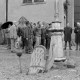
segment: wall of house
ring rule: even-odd
[[[70,26],[70,28],[71,26],[73,30],[72,35],[72,44],[75,44],[75,40],[74,27],[74,0],[68,0],[70,5],[68,7],[68,19]]]
[[[0,22],[5,22],[6,21],[5,19],[5,15],[6,5],[5,7],[6,3],[6,0],[0,0]]]
[[[74,30],[74,0],[68,0],[70,5],[68,7],[68,20],[70,24],[70,25]]]
[[[29,21],[34,22],[41,21],[45,21],[49,23],[53,21],[54,21],[54,10],[55,12],[54,7],[54,1],[56,0],[46,0],[46,3],[42,4],[28,5],[24,5],[22,4],[22,0],[9,0],[9,20],[16,21],[18,21],[21,16],[22,16],[26,17]],[[59,19],[62,23],[61,26],[64,27],[64,15],[63,4],[63,0],[59,0],[59,5],[60,3],[59,10]]]
[[[74,18],[75,22],[80,22],[80,0],[74,0]]]
[[[9,1],[8,4],[8,9],[9,7],[8,11],[9,9],[8,14],[8,20],[17,21],[18,21],[21,16],[23,16],[27,18],[29,20],[33,22],[42,21],[50,22],[54,21],[54,0],[46,0],[46,3],[44,4],[40,4],[36,5],[38,4],[34,5],[24,5],[23,7],[22,0],[7,0]],[[70,24],[70,26],[74,28],[74,0],[69,0],[70,3],[68,11],[68,20]],[[5,22],[6,20],[6,14],[5,16],[6,9],[6,5],[5,7],[6,3],[6,0],[0,0],[0,22]],[[61,26],[64,27],[64,17],[63,2],[65,0],[59,0],[60,5],[59,9],[59,13],[60,17],[59,15],[60,18],[58,19],[62,22]]]
[[[29,5],[25,5],[23,6],[22,0],[8,0],[8,20],[11,21],[9,20],[14,21],[18,21],[21,16],[27,17],[26,18],[30,21],[34,22],[41,21],[45,21],[49,23],[53,21],[54,21],[54,0],[46,0],[46,3],[45,4],[41,4]],[[5,16],[6,12],[6,5],[5,7],[6,3],[6,0],[0,0],[0,22],[5,22],[6,20],[6,14]],[[65,0],[59,0],[59,5],[60,3],[59,10],[59,19],[62,23],[61,26],[64,27],[64,17],[63,2]]]

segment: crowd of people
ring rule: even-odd
[[[36,23],[28,22],[30,21],[25,21],[21,22],[19,21],[17,25],[16,22],[13,22],[13,23],[12,27],[10,24],[9,26],[6,30],[7,33],[5,33],[9,36],[7,36],[7,40],[8,48],[12,50],[10,51],[13,52],[15,51],[16,44],[17,46],[17,40],[19,44],[20,42],[20,47],[25,50],[26,53],[31,53],[31,52],[35,46],[42,45],[46,47],[46,49],[49,49],[50,43],[50,33],[49,35],[48,30],[51,26],[52,25],[45,22],[40,22],[40,21]]]
[[[64,29],[64,36],[65,46],[64,50],[66,50],[67,44],[68,41],[69,45],[69,49],[72,50],[71,45],[72,47],[72,42],[71,44],[72,40],[72,29],[69,24],[69,22],[66,27]],[[73,31],[75,34],[75,40],[76,46],[76,50],[80,50],[80,23],[78,21],[76,25],[74,25],[74,31]]]
[[[51,23],[41,22],[39,21],[36,23],[29,22],[28,20],[22,21],[19,20],[18,22],[13,22],[13,25],[9,25],[9,26],[6,30],[5,32],[7,36],[7,43],[8,47],[6,48],[11,49],[11,52],[14,52],[15,50],[15,46],[16,48],[20,46],[21,49],[25,50],[25,53],[31,53],[35,46],[42,45],[46,47],[46,49],[49,49],[50,48],[50,44],[51,36],[49,31],[48,33],[48,29],[52,27],[52,24]],[[67,25],[64,29],[64,40],[65,44],[64,46],[64,50],[66,50],[67,46],[67,41],[69,44],[69,49],[72,50],[71,45],[72,47],[72,42],[71,44],[72,39],[71,37],[72,33],[72,29],[69,24],[68,22]],[[78,21],[77,25],[76,25],[74,30],[75,36],[76,50],[78,50],[78,47],[80,51],[80,24]]]

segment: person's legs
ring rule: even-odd
[[[33,48],[34,48],[36,43],[36,39],[34,35],[33,44]]]
[[[78,43],[76,43],[76,50],[78,50]]]
[[[45,39],[41,39],[41,45],[45,46]]]
[[[29,54],[28,53],[29,48],[29,44],[28,40],[25,39],[25,53]]]
[[[65,41],[65,46],[64,50],[66,50],[67,45],[67,41]]]
[[[28,44],[29,51],[28,49],[28,53],[31,53],[33,49],[32,43],[33,43],[32,39],[31,38],[28,42],[29,46]]]
[[[15,51],[14,50],[14,39],[11,39],[11,52]]]
[[[36,42],[34,40],[33,43],[33,49],[34,47]]]
[[[41,37],[37,36],[36,37],[36,42],[35,46],[37,46],[41,44]]]
[[[41,43],[41,36],[39,36],[39,46]]]
[[[46,49],[49,49],[50,47],[50,38],[48,36],[46,39]]]
[[[80,42],[79,44],[79,52],[80,50]]]
[[[24,49],[25,43],[25,38],[22,37],[22,49]]]
[[[36,35],[36,41],[35,46],[39,45],[38,44],[38,37]]]
[[[9,46],[8,43],[8,38],[6,38],[7,48],[7,50]]]
[[[69,42],[69,49],[72,50],[71,47],[71,41],[67,41]]]
[[[8,39],[8,49],[12,48],[11,47],[11,42],[9,37]]]

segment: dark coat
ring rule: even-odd
[[[70,27],[65,27],[64,30],[64,41],[71,41],[71,40],[72,28]]]
[[[35,29],[35,35],[41,37],[41,28],[37,27]]]
[[[47,29],[43,28],[41,30],[41,39],[45,39],[46,35],[46,30]]]
[[[77,44],[80,43],[80,28],[76,27],[74,30],[75,36],[75,41]]]
[[[21,35],[22,37],[24,33],[22,29],[19,27],[17,30],[17,34],[20,38]]]
[[[28,28],[28,37],[29,39],[33,39],[33,29],[31,25],[29,25]]]
[[[28,27],[29,26],[25,27],[23,31],[24,31],[24,38],[28,38]]]

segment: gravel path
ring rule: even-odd
[[[27,71],[27,67],[28,68],[30,63],[30,59],[31,55],[29,54],[23,54],[21,58],[22,73],[20,73],[19,64],[19,59],[16,55],[15,53],[9,53],[11,52],[7,50],[4,46],[0,46],[0,80],[80,80],[80,56],[78,51],[76,55],[75,52],[76,51],[72,51],[70,52],[71,58],[75,60],[77,64],[76,68],[72,69],[54,69],[50,71],[47,73],[38,74],[34,75],[26,75]]]

